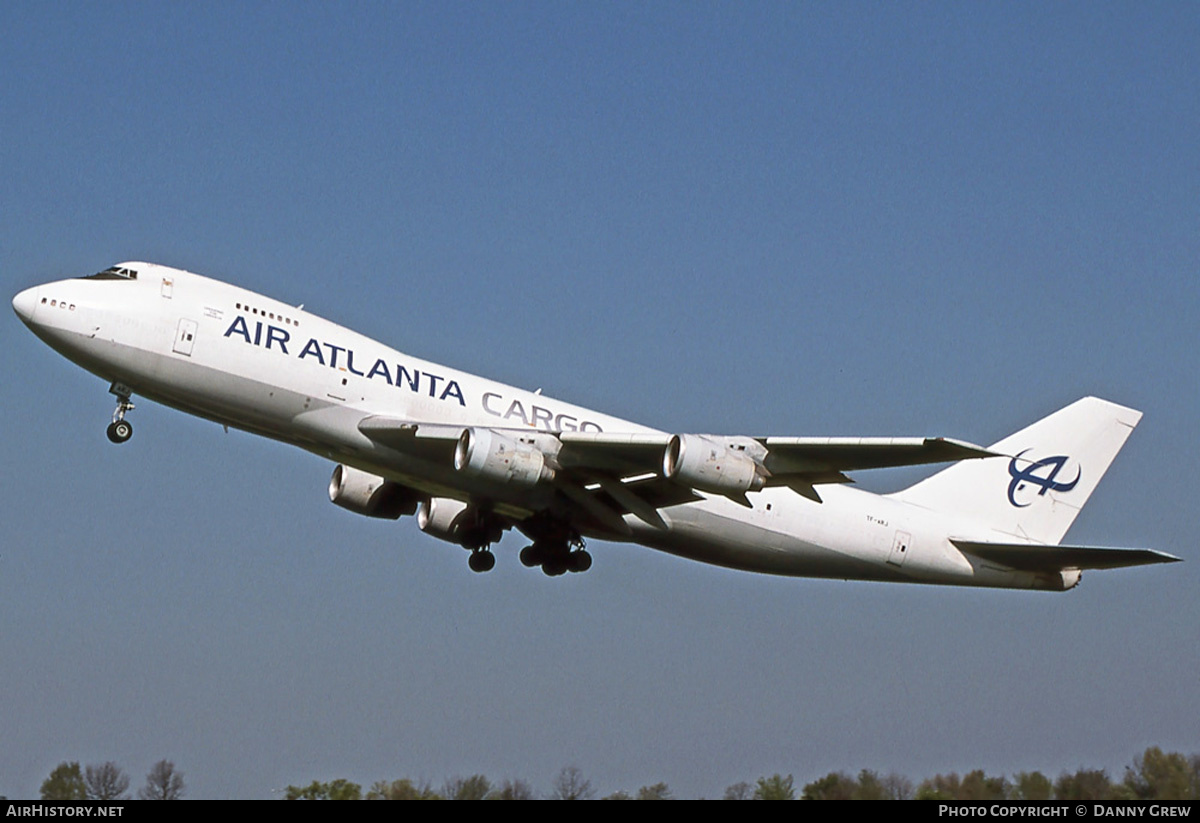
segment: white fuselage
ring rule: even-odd
[[[369,338],[310,313],[244,289],[187,272],[151,264],[128,264],[139,272],[136,280],[80,278],[51,282],[22,292],[13,303],[20,316],[45,342],[82,367],[137,394],[205,418],[305,448],[313,453],[387,478],[427,495],[465,500],[482,495],[515,518],[536,510],[538,494],[467,479],[451,465],[410,456],[374,442],[357,428],[362,419],[376,415],[447,425],[562,431],[655,433],[653,429],[406,355]],[[592,536],[629,540],[692,559],[740,569],[786,575],[1050,589],[1070,587],[1060,576],[1015,571],[969,558],[949,543],[950,536],[984,540],[995,536],[989,528],[898,500],[837,485],[826,485],[818,503],[782,486],[749,493],[750,508],[717,494],[660,510],[665,530],[627,513],[630,535],[596,531]]]

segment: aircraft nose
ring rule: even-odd
[[[20,292],[13,298],[12,303],[15,312],[21,320],[27,323],[31,322],[37,304],[38,296],[38,287],[33,287]]]

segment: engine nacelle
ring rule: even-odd
[[[536,445],[517,441],[487,428],[468,428],[463,431],[455,450],[454,464],[456,469],[469,475],[496,482],[512,484],[530,489],[540,481],[553,479],[554,470],[546,464],[546,456]]]
[[[389,519],[397,519],[401,516],[415,514],[420,497],[416,492],[402,485],[378,476],[340,464],[334,469],[329,485],[329,495],[331,502],[350,511],[366,516]]]
[[[459,533],[467,522],[474,519],[468,511],[469,504],[450,498],[430,498],[420,502],[417,511],[417,520],[419,528],[424,532],[440,539],[459,544]]]
[[[503,519],[492,513],[481,511],[467,503],[455,499],[433,497],[420,503],[417,513],[418,524],[422,531],[434,537],[471,549],[480,549],[500,540],[507,525]]]
[[[672,435],[663,455],[663,473],[667,478],[686,486],[711,493],[728,495],[760,490],[764,485],[765,477],[757,461],[747,450],[748,445],[722,442],[706,435]]]

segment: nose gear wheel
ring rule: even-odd
[[[118,444],[123,443],[131,438],[133,431],[132,424],[124,419],[127,412],[136,408],[131,401],[131,393],[128,387],[114,382],[110,387],[110,392],[117,396],[117,406],[113,413],[111,422],[106,431],[106,435],[111,442]]]

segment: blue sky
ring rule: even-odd
[[[1079,544],[1151,546],[1189,559],[1178,566],[1086,575],[1078,591],[1053,595],[769,578],[702,566],[634,546],[594,544],[591,572],[552,580],[515,562],[520,538],[506,537],[491,575],[469,574],[461,552],[404,523],[369,522],[327,504],[328,466],[314,456],[142,402],[133,414],[138,436],[118,450],[102,436],[113,404],[104,384],[53,354],[12,317],[0,327],[10,392],[0,495],[0,795],[29,796],[59,760],[118,761],[137,783],[158,758],[175,760],[195,797],[260,797],[310,779],[522,778],[544,792],[561,766],[577,765],[602,793],[665,781],[681,796],[719,795],[728,784],[781,771],[804,783],[834,769],[896,771],[917,779],[943,770],[1120,769],[1146,746],[1200,752],[1200,622],[1193,532],[1198,386],[1200,13],[1193,4],[119,4],[34,4],[0,6],[7,47],[0,53],[0,274],[9,291],[137,258],[188,268],[300,304],[407,352],[673,431],[792,434],[948,435],[986,444],[1087,393],[1143,409],[1146,416],[1067,538]],[[888,471],[858,477],[867,488],[894,490],[920,475]]]

